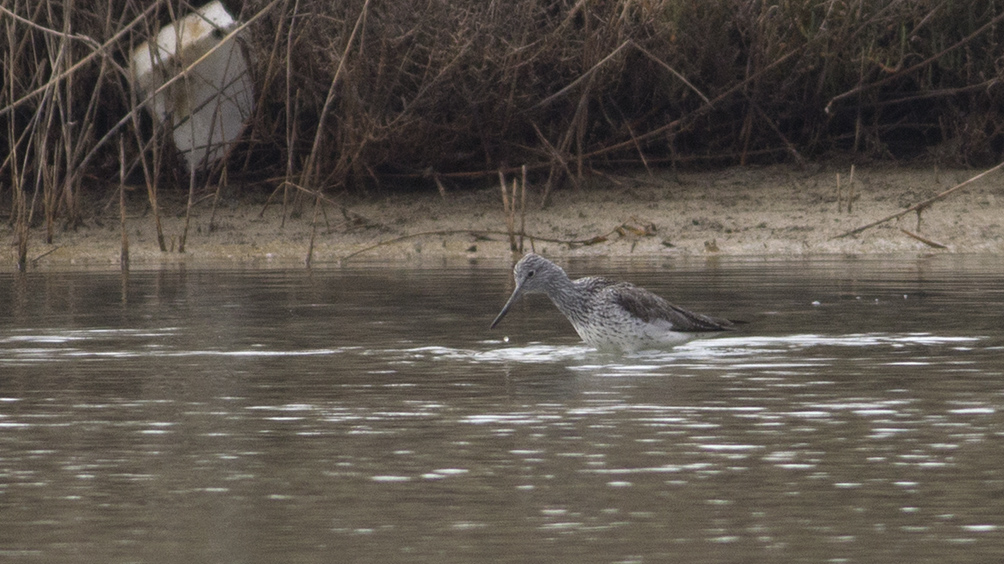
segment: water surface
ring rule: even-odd
[[[0,557],[9,562],[418,562],[761,562],[1001,561],[1004,557],[1004,315],[1004,266],[980,257],[943,256],[917,260],[865,259],[733,260],[659,259],[562,261],[571,275],[602,274],[631,280],[693,310],[750,321],[740,332],[663,351],[620,356],[597,353],[580,344],[570,326],[544,298],[525,300],[492,332],[486,328],[512,289],[507,265],[452,263],[421,267],[381,264],[307,271],[169,269],[128,274],[78,271],[0,274]]]

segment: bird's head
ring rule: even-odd
[[[501,320],[521,295],[529,293],[546,293],[548,288],[554,287],[557,282],[568,277],[560,267],[543,257],[534,253],[528,253],[518,261],[514,268],[515,289],[506,303],[491,325],[493,329]]]

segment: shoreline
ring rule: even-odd
[[[707,172],[633,171],[622,174],[594,174],[579,187],[552,191],[550,206],[541,210],[539,185],[527,188],[525,249],[556,257],[589,256],[732,256],[791,257],[813,255],[1004,254],[1004,186],[994,172],[926,208],[920,220],[914,212],[846,238],[833,237],[896,213],[976,176],[981,170],[879,165],[856,167],[852,211],[846,212],[850,167],[825,162],[798,169],[792,166],[736,167]],[[511,258],[499,185],[476,188],[405,194],[399,193],[338,200],[350,213],[346,217],[337,206],[325,205],[328,222],[319,213],[312,262],[315,266],[367,260],[419,261],[430,258]],[[193,210],[185,253],[159,251],[152,215],[126,218],[131,268],[178,264],[214,266],[303,267],[310,247],[312,208],[306,204],[282,226],[281,205],[272,204],[261,218],[262,204],[246,200],[219,204],[214,229],[209,231],[211,204],[202,204]],[[29,249],[29,270],[71,267],[120,268],[121,233],[117,211],[86,219],[83,228],[55,233],[54,245],[44,245],[43,230],[33,229]],[[167,246],[176,248],[185,221],[174,210],[161,216]],[[8,225],[6,267],[15,270],[14,238]],[[837,208],[836,174],[841,176],[841,212]],[[946,248],[938,248],[914,238],[903,229]]]

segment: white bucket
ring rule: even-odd
[[[184,155],[190,169],[206,166],[224,156],[229,146],[238,138],[253,110],[253,88],[245,56],[239,44],[232,38],[224,42],[223,38],[238,25],[219,1],[214,1],[172,24],[159,29],[155,42],[148,41],[135,48],[131,57],[131,70],[134,88],[138,88],[140,101],[145,99],[162,85],[180,74],[185,74],[153,97],[147,108],[157,121],[171,124],[176,148]],[[208,56],[192,68],[188,67],[212,50]]]

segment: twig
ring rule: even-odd
[[[973,182],[993,172],[1004,168],[1004,162],[1001,163],[977,175],[970,178],[963,182],[928,199],[915,204],[904,210],[868,224],[835,236],[831,238],[831,240],[857,234],[881,224],[903,216],[915,210],[918,214],[934,203],[945,198],[955,192],[967,186]]]
[[[37,262],[50,254],[61,248],[61,246],[57,245],[51,249],[39,255],[31,260],[32,267],[37,267]]]
[[[912,238],[913,238],[929,246],[940,249],[946,249],[949,248],[945,245],[926,238],[918,234],[914,233],[900,227],[900,231]]]

